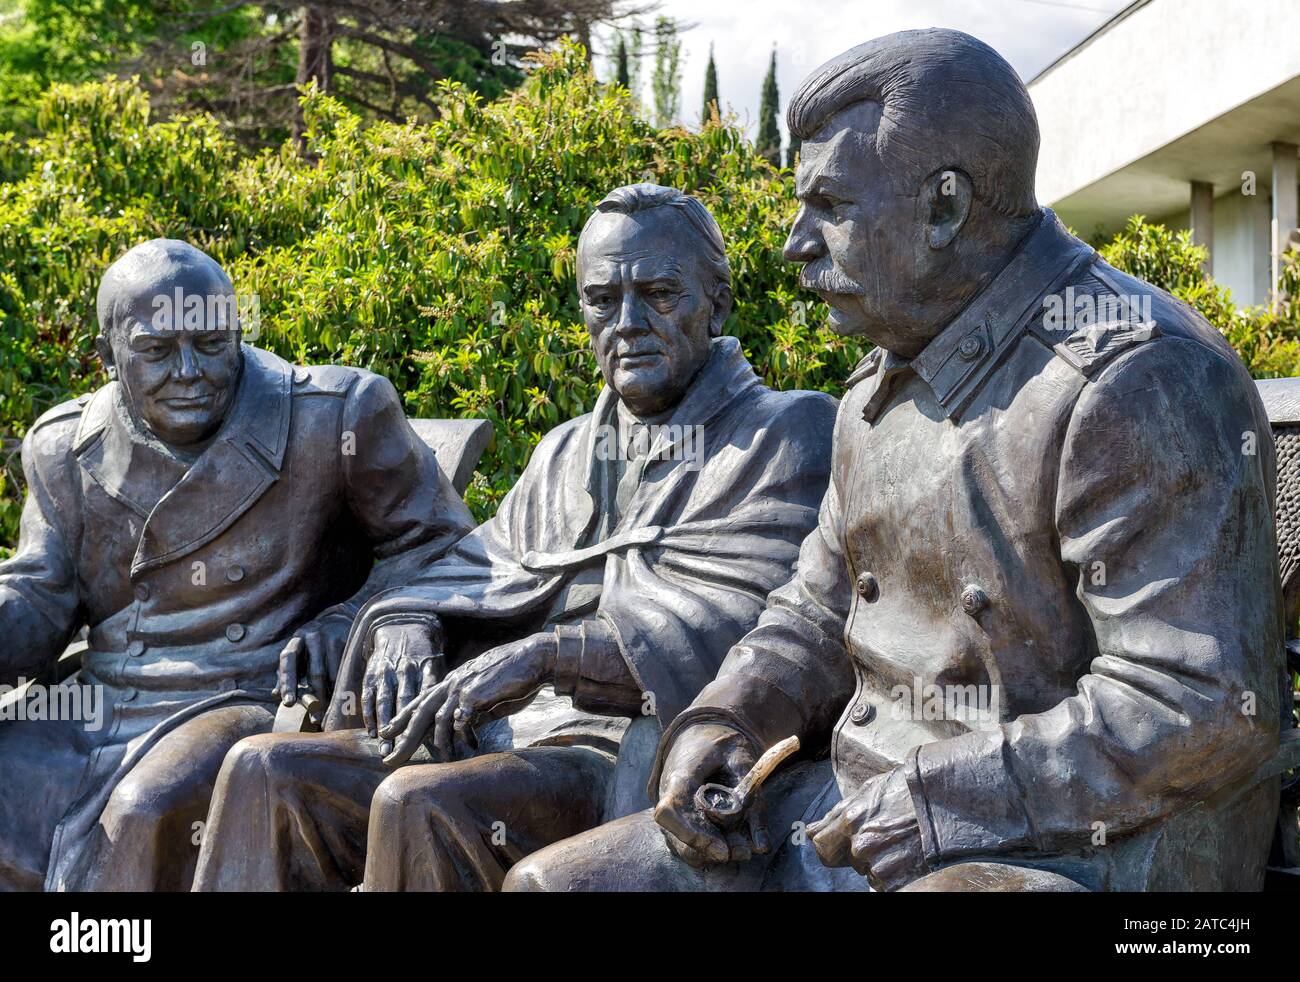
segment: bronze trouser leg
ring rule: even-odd
[[[163,737],[117,786],[92,833],[91,854],[83,875],[72,889],[92,891],[189,891],[199,853],[199,843],[217,775],[228,749],[243,737],[268,731],[275,721],[272,711],[264,706],[238,705],[213,709],[185,723]]]
[[[491,754],[463,761],[404,768],[384,780],[373,798],[364,883],[366,891],[490,891],[499,889],[509,867],[540,848],[598,825],[614,763],[610,756],[585,747],[542,747]]]
[[[0,892],[42,890],[56,826],[74,800],[88,760],[89,748],[84,745],[82,723],[67,721],[8,720],[0,723]]]
[[[970,862],[950,866],[919,878],[902,888],[900,892],[1088,892],[1084,886],[1060,874],[1045,870],[1027,868],[992,862]]]
[[[367,823],[371,799],[382,781],[393,772],[384,765],[376,742],[358,728],[321,734],[268,734],[239,742],[227,755],[217,782],[195,879],[195,890],[346,890],[361,882],[365,859]],[[416,759],[428,760],[428,753],[421,748]]]

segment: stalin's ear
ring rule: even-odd
[[[924,183],[921,196],[923,208],[927,209],[926,228],[929,246],[935,251],[945,249],[958,235],[970,214],[973,201],[973,185],[969,176],[963,171],[953,168],[944,168],[930,175]]]

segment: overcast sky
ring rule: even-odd
[[[778,80],[783,134],[785,106],[799,81],[818,64],[863,41],[899,30],[929,27],[958,28],[983,40],[1003,54],[1026,80],[1097,28],[1130,0],[662,0],[660,12],[689,27],[682,35],[682,121],[693,126],[699,122],[709,44],[714,44],[721,101],[747,123],[751,137],[756,131],[761,88],[773,43],[777,46]],[[650,102],[651,59],[643,67],[643,99]],[[597,73],[603,77],[613,76],[609,62],[597,58]]]

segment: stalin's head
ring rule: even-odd
[[[925,29],[884,36],[854,48],[821,66],[804,80],[788,108],[789,130],[803,140],[795,187],[801,206],[784,250],[788,260],[805,264],[800,280],[829,303],[833,330],[845,335],[862,335],[904,357],[914,357],[993,278],[1041,216],[1033,187],[1040,135],[1032,102],[1016,71],[990,47],[962,32]]]
[[[731,309],[730,273],[721,231],[702,202],[678,190],[651,184],[638,184],[615,189],[601,201],[581,233],[577,253],[578,288],[584,317],[605,381],[634,413],[645,416],[663,412],[679,402],[709,355],[711,339],[719,335]]]
[[[233,400],[241,372],[240,327],[232,282],[218,264],[203,252],[179,240],[155,239],[134,247],[114,263],[103,276],[98,293],[97,308],[100,333],[95,345],[111,376],[121,382],[127,402],[137,422],[163,442],[180,449],[202,444],[218,430]]]

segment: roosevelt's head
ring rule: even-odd
[[[175,240],[155,239],[132,248],[108,269],[101,282],[96,303],[101,336],[95,341],[102,360],[123,386],[128,403],[139,422],[164,442],[180,448],[203,442],[216,432],[231,405],[241,370],[240,331],[232,283],[216,261],[191,245]]]
[[[947,29],[896,33],[860,45],[819,67],[801,84],[788,109],[789,130],[803,139],[795,192],[802,204],[785,247],[786,259],[806,264],[800,280],[830,303],[833,329],[844,335],[864,335],[887,349],[911,358],[989,281],[1040,215],[1033,185],[1040,137],[1032,102],[1016,71],[990,47],[967,35]]]
[[[731,308],[730,273],[721,231],[704,204],[680,191],[652,184],[638,184],[615,189],[600,202],[581,233],[577,253],[577,277],[582,310],[604,378],[630,410],[640,415],[660,413],[678,403],[709,355],[711,339],[719,334]]]

